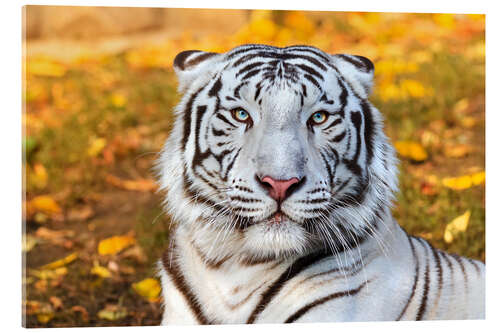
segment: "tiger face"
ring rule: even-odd
[[[167,192],[166,205],[178,223],[204,232],[204,241],[222,250],[230,243],[231,251],[255,258],[272,258],[302,253],[313,247],[325,246],[336,252],[340,252],[376,234],[379,227],[377,223],[389,205],[397,185],[394,153],[383,132],[381,115],[367,100],[372,84],[374,68],[370,60],[360,56],[331,55],[312,47],[298,46],[279,48],[263,45],[243,45],[223,54],[189,51],[182,52],[175,58],[174,65],[183,98],[177,107],[175,126],[160,159],[161,185]]]

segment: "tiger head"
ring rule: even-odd
[[[199,233],[198,238],[221,251],[225,249],[255,258],[278,257],[302,253],[318,246],[327,246],[339,252],[362,242],[379,229],[377,222],[386,214],[397,186],[396,160],[393,149],[383,132],[383,122],[380,113],[368,101],[373,79],[374,65],[364,57],[340,54],[332,55],[310,46],[294,46],[283,48],[261,45],[243,45],[223,54],[188,50],[177,55],[174,65],[182,98],[176,109],[175,124],[158,163],[161,187],[167,191],[166,206],[176,222]]]

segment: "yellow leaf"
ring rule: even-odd
[[[112,185],[121,188],[132,191],[146,192],[150,191],[154,191],[157,189],[157,185],[154,181],[150,179],[146,179],[142,178],[133,180],[124,180],[119,178],[112,175],[106,175],[106,181]]]
[[[89,147],[87,150],[87,154],[92,157],[94,157],[98,155],[103,149],[106,145],[107,142],[105,138],[96,138],[91,142]]]
[[[41,280],[45,280],[54,279],[58,278],[58,277],[66,275],[68,271],[66,267],[61,267],[53,270],[49,269],[35,270],[30,270],[30,274],[36,277]]]
[[[428,157],[427,153],[421,144],[417,142],[407,141],[399,141],[395,143],[396,149],[401,156],[408,158],[414,161],[419,162],[426,160]]]
[[[113,93],[110,97],[110,101],[113,106],[117,108],[120,108],[126,105],[127,99],[123,94],[117,93]]]
[[[37,189],[42,189],[46,187],[48,180],[48,176],[47,172],[45,168],[42,164],[38,163],[36,163],[33,167],[33,173],[30,175],[31,181],[35,187],[39,188]]]
[[[469,102],[467,98],[463,98],[456,103],[453,108],[453,111],[457,113],[461,113],[465,111],[469,106]]]
[[[108,269],[104,267],[99,265],[95,265],[91,270],[91,274],[96,275],[103,278],[107,278],[111,277],[111,273]]]
[[[101,319],[112,321],[118,320],[127,316],[127,310],[123,307],[116,305],[111,305],[107,304],[105,308],[99,311],[97,315]]]
[[[23,240],[22,251],[24,252],[28,252],[32,250],[36,245],[38,242],[38,238],[35,237],[31,235],[27,234],[28,235],[23,235]]]
[[[131,236],[114,236],[100,241],[98,245],[98,253],[101,255],[111,255],[115,254],[132,245],[136,242],[135,238]]]
[[[450,146],[446,146],[444,150],[445,155],[446,157],[459,158],[463,157],[472,152],[473,150],[472,146],[464,144],[458,144],[460,145]]]
[[[53,198],[47,195],[41,195],[34,198],[28,202],[27,207],[28,212],[37,213],[35,212],[40,212],[44,213],[48,215],[61,214],[61,209],[60,207]]]
[[[50,263],[41,267],[39,268],[43,270],[46,269],[55,269],[66,265],[74,261],[78,258],[78,253],[75,252],[63,258]]]
[[[480,171],[482,172],[478,172],[471,174],[458,177],[450,177],[442,179],[442,184],[446,187],[450,188],[454,190],[462,190],[467,189],[471,187],[483,184],[485,180],[485,171]]]
[[[471,213],[468,209],[464,214],[457,217],[449,223],[446,227],[444,234],[444,241],[447,243],[451,243],[456,236],[460,233],[466,231],[470,217]]]
[[[27,72],[34,75],[41,76],[58,77],[62,77],[66,73],[66,69],[63,65],[56,63],[52,61],[41,59],[33,60],[28,61],[27,66]]]
[[[155,279],[151,278],[147,278],[139,282],[132,284],[132,288],[141,296],[145,298],[150,301],[157,301],[159,295],[161,291],[161,288],[159,282]]]
[[[48,313],[43,313],[37,314],[37,319],[40,323],[44,324],[49,322],[49,321],[53,319],[54,315],[54,313],[52,312]]]

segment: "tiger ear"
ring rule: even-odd
[[[200,51],[201,50],[188,50],[180,53],[175,57],[173,65],[174,70],[178,78],[179,83],[178,88],[179,92],[185,92],[193,81],[199,77],[209,75],[208,73],[209,65],[214,63],[220,54],[216,53]]]
[[[351,84],[358,94],[365,98],[369,97],[373,85],[374,67],[373,63],[369,59],[362,56],[343,54],[336,54],[331,56],[335,65],[339,70]]]

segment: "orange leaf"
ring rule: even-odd
[[[47,195],[41,195],[34,198],[28,202],[27,207],[28,215],[35,214],[33,213],[39,212],[44,213],[48,215],[55,215],[60,214],[62,210],[53,198]]]
[[[154,191],[157,189],[157,184],[153,180],[147,179],[125,180],[119,178],[112,175],[107,175],[106,180],[109,184],[126,190],[143,192]]]
[[[483,184],[485,180],[485,172],[484,171],[458,177],[450,177],[442,179],[442,184],[446,187],[450,188],[454,190],[462,190],[467,189],[471,187]]]
[[[409,141],[399,141],[395,143],[396,149],[401,156],[405,157],[417,162],[421,162],[427,159],[428,157],[427,153],[421,144],[417,142]]]
[[[135,237],[130,236],[114,236],[100,241],[98,245],[98,253],[101,255],[111,255],[116,254],[126,248],[136,243]]]

